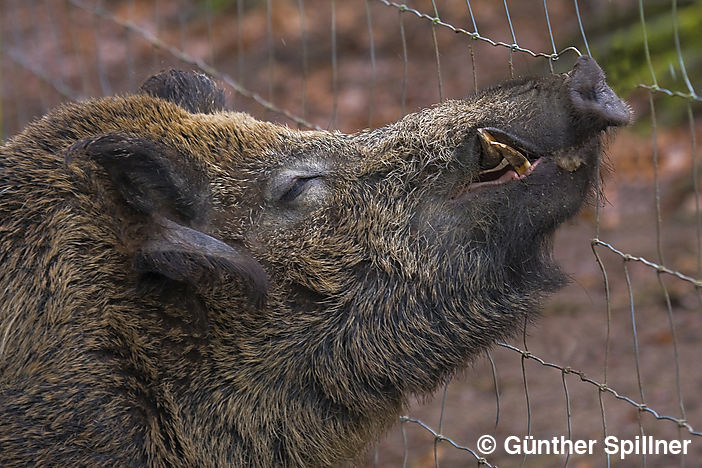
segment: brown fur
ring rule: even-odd
[[[550,236],[559,223],[575,214],[592,188],[603,129],[628,121],[628,109],[609,91],[595,62],[583,57],[571,74],[510,82],[462,100],[444,102],[385,127],[352,135],[318,131],[299,131],[256,120],[246,114],[221,111],[221,93],[203,75],[169,73],[146,82],[142,94],[63,105],[3,145],[0,155],[0,466],[35,465],[58,466],[325,466],[355,459],[361,449],[395,422],[409,395],[429,393],[497,339],[511,335],[538,306],[540,298],[563,282],[549,255]],[[494,126],[542,163],[527,179],[465,192],[466,183],[476,178],[481,154],[475,129]],[[579,163],[565,171],[555,163],[558,158]]]

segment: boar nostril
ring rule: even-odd
[[[596,118],[599,131],[610,126],[620,126],[628,124],[631,119],[631,112],[627,104],[618,97],[606,83],[604,73],[595,60],[588,56],[580,56],[577,61],[570,75],[569,91],[571,102],[579,114],[590,119]]]

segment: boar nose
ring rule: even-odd
[[[620,126],[628,124],[631,119],[631,112],[627,104],[618,97],[606,83],[604,73],[595,60],[588,56],[580,56],[576,62],[573,69],[570,73],[569,90],[570,99],[581,121],[589,123],[597,131],[603,130],[610,126]]]

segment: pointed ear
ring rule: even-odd
[[[224,91],[218,87],[214,81],[204,74],[195,72],[186,72],[178,70],[168,70],[153,76],[146,80],[140,90],[145,94],[163,99],[178,105],[192,113],[215,113],[224,109]]]
[[[203,169],[199,168],[176,150],[163,144],[144,138],[120,132],[115,132],[80,141],[70,146],[65,155],[66,165],[70,165],[76,156],[83,155],[102,166],[126,203],[140,212],[146,214],[157,214],[181,221],[187,224],[200,223],[208,208],[209,195]]]
[[[203,232],[208,220],[210,209],[209,183],[204,170],[176,150],[160,143],[137,136],[121,133],[111,133],[78,142],[68,149],[65,156],[67,166],[80,157],[86,157],[98,163],[105,171],[126,205],[143,214],[138,223],[145,223],[146,240],[136,249],[134,266],[138,272],[159,274],[169,279],[189,283],[199,289],[209,289],[239,282],[247,295],[257,304],[263,303],[267,288],[266,274],[263,268],[244,248],[230,245]]]
[[[268,285],[266,274],[261,265],[242,248],[236,248],[204,233],[179,224],[164,218],[157,218],[153,220],[160,228],[151,240],[145,243],[135,257],[135,269],[140,272],[158,273],[172,280],[186,282],[201,288],[214,288],[226,283],[239,281],[254,304],[260,307],[264,301]]]

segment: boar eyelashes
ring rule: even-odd
[[[322,176],[318,175],[313,175],[311,176],[297,177],[292,180],[291,183],[279,198],[279,201],[286,203],[290,203],[294,201],[309,188],[311,184],[318,180]]]

